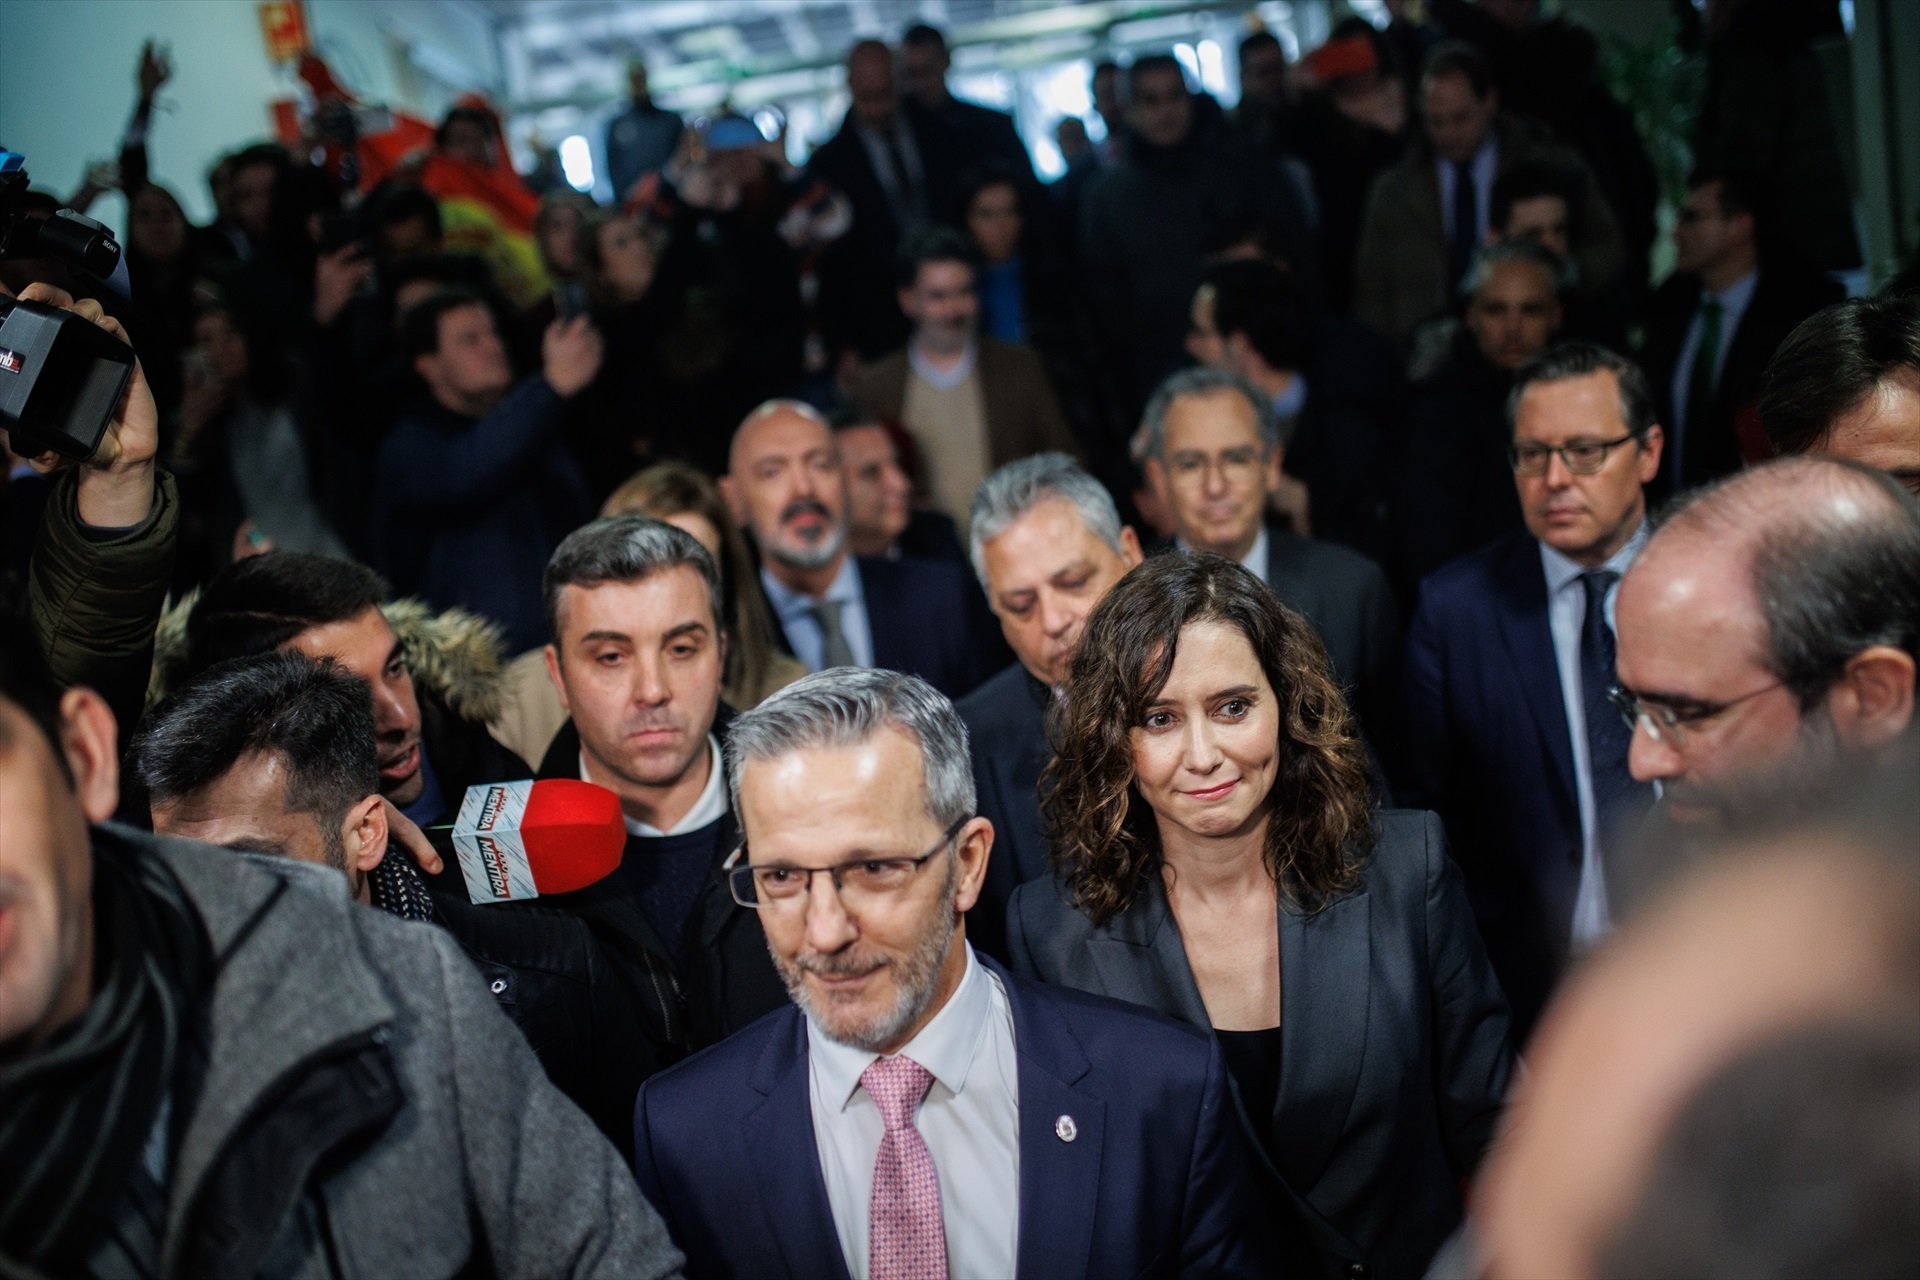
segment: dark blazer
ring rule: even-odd
[[[983,959],[1005,982],[1017,1047],[1019,1104],[1018,1276],[1060,1280],[1081,1276],[1271,1276],[1274,1260],[1267,1224],[1257,1211],[1247,1145],[1232,1112],[1218,1047],[1184,1028],[1118,1004],[1021,980]],[[686,1256],[687,1276],[841,1278],[848,1276],[822,1175],[810,1104],[806,1020],[790,1006],[653,1080],[640,1093],[635,1116],[636,1174]],[[1071,1143],[1056,1135],[1056,1120],[1072,1116],[1079,1133]]]
[[[985,614],[984,599],[970,591],[970,581],[962,567],[952,563],[904,559],[894,560],[857,556],[873,644],[874,666],[919,676],[952,699],[971,691],[1004,654],[995,624]],[[790,654],[794,650],[770,601],[766,603],[781,647]]]
[[[1681,439],[1681,454],[1672,455],[1675,427],[1672,384],[1688,330],[1700,306],[1702,285],[1695,275],[1671,276],[1649,300],[1641,356],[1661,422],[1667,427],[1668,451],[1661,468],[1666,477],[1678,476],[1680,487],[1689,487],[1732,472],[1743,462],[1769,457],[1754,409],[1761,389],[1761,377],[1776,348],[1792,329],[1815,311],[1844,297],[1844,288],[1832,280],[1802,271],[1763,268],[1737,330],[1721,339],[1729,343],[1705,432],[1694,432],[1691,421]]]
[[[849,229],[821,254],[818,309],[826,341],[835,352],[852,346],[865,358],[874,358],[904,342],[908,327],[895,299],[893,259],[905,231],[890,204],[850,115],[834,135],[811,153],[807,174],[846,195],[854,216]],[[903,98],[899,107],[919,155],[925,181],[928,219],[936,219],[953,202],[958,180],[971,152],[951,127],[917,103]]]
[[[1408,731],[1407,802],[1434,809],[1446,821],[1492,961],[1513,1004],[1522,1043],[1564,967],[1581,863],[1582,841],[1571,742],[1549,625],[1546,582],[1536,540],[1520,531],[1456,561],[1424,581],[1410,631],[1403,693]]]
[[[1038,452],[1057,450],[1077,457],[1080,449],[1062,414],[1039,357],[1031,347],[981,337],[976,371],[981,385],[990,460],[993,468]],[[859,370],[850,397],[864,415],[898,422],[911,431],[914,427],[902,419],[910,365],[904,348]]]
[[[1319,631],[1335,673],[1346,692],[1370,742],[1391,773],[1396,772],[1401,737],[1398,688],[1402,648],[1401,620],[1386,573],[1377,563],[1339,544],[1299,537],[1276,528],[1269,528],[1266,582],[1284,602],[1307,617]]]
[[[1052,755],[1044,724],[1052,690],[1015,661],[955,705],[967,728],[978,813],[992,821],[995,836],[979,900],[968,916],[967,936],[976,949],[1003,960],[1007,958],[1005,931],[1006,907],[1017,886],[1049,874],[1048,849],[1038,795],[1039,776]]]
[[[1380,837],[1361,888],[1309,916],[1283,907],[1278,914],[1282,992],[1282,1081],[1272,1116],[1247,1118],[1273,1135],[1267,1167],[1282,1202],[1294,1210],[1306,1239],[1291,1275],[1364,1275],[1355,1265],[1389,1276],[1418,1276],[1462,1216],[1461,1188],[1474,1172],[1491,1139],[1515,1066],[1504,1000],[1485,957],[1437,819],[1431,814],[1389,810],[1380,814]],[[1100,927],[1066,901],[1057,884],[1029,884],[1014,895],[1008,927],[1015,972],[1137,1003],[1204,1028],[1210,1024],[1159,876],[1151,876],[1133,907]]]

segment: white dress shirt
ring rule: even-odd
[[[813,598],[784,586],[763,566],[760,580],[796,658],[812,672],[823,669],[825,637],[812,611]],[[840,626],[857,665],[874,666],[873,640],[857,558],[847,554],[839,571],[821,598],[841,602]]]
[[[1263,582],[1267,581],[1269,537],[1264,522],[1257,530],[1255,539],[1245,556],[1240,558],[1239,563]],[[1183,553],[1189,553],[1194,549],[1181,538],[1175,537],[1175,546]]]
[[[950,1275],[955,1279],[1014,1276],[1018,1245],[1019,1108],[1017,1070],[1011,1009],[999,979],[979,963],[968,945],[964,976],[949,1001],[899,1052],[932,1072],[934,1080],[914,1119],[937,1171]],[[814,1132],[834,1224],[852,1280],[866,1280],[869,1274],[869,1220],[874,1168],[885,1128],[879,1110],[858,1080],[878,1055],[833,1041],[809,1020],[810,1099]]]
[[[1490,131],[1466,166],[1475,188],[1476,224],[1473,241],[1477,247],[1484,241],[1489,223],[1492,189],[1498,173],[1498,147],[1494,133]],[[1452,244],[1456,171],[1453,163],[1437,155],[1434,160],[1437,178],[1443,237],[1446,243]]]
[[[1596,808],[1586,727],[1580,650],[1587,595],[1580,576],[1588,569],[1541,542],[1540,553],[1548,590],[1549,621],[1570,741],[1582,835],[1581,875],[1571,925],[1571,941],[1576,952],[1600,941],[1611,929],[1601,850],[1597,838]],[[1623,576],[1648,539],[1648,528],[1644,520],[1626,544],[1600,567]],[[1609,590],[1604,607],[1607,626],[1615,632],[1614,613],[1619,584],[1617,580]]]
[[[664,831],[626,815],[623,808],[623,821],[629,836],[656,838],[695,831],[716,821],[727,811],[727,798],[721,762],[721,749],[714,735],[707,736],[709,778],[693,807],[670,829]],[[588,772],[584,751],[580,757],[579,776],[582,781],[595,782]]]

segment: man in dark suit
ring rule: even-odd
[[[1026,187],[1037,192],[1038,185],[1028,153],[1010,114],[952,96],[946,81],[951,58],[943,33],[928,24],[917,24],[905,30],[900,41],[899,76],[906,95],[953,130],[967,147],[969,165],[987,159],[1007,168]]]
[[[1376,563],[1345,547],[1296,536],[1265,524],[1266,499],[1279,487],[1286,439],[1271,401],[1240,377],[1203,367],[1173,375],[1157,389],[1146,411],[1147,476],[1175,526],[1174,545],[1181,550],[1203,549],[1240,562],[1271,586],[1282,601],[1313,622],[1378,758],[1391,774],[1397,767],[1399,717],[1396,694],[1401,647],[1400,621],[1386,576]]]
[[[1672,429],[1665,480],[1676,490],[1710,480],[1770,455],[1755,408],[1765,367],[1783,338],[1806,317],[1843,296],[1839,284],[1783,260],[1768,242],[1769,194],[1759,178],[1736,171],[1694,173],[1674,228],[1675,271],[1649,301],[1641,356],[1662,418]]]
[[[1018,659],[956,705],[967,727],[980,814],[993,823],[996,847],[968,933],[976,948],[1005,959],[1005,910],[1015,887],[1050,873],[1038,791],[1040,775],[1051,755],[1045,724],[1046,712],[1066,678],[1068,665],[1086,619],[1108,590],[1143,558],[1136,532],[1123,524],[1108,490],[1065,455],[1053,452],[1010,463],[988,477],[975,497],[969,519],[973,563],[989,604]]]
[[[1117,1004],[1023,982],[971,951],[962,914],[976,901],[994,838],[991,823],[975,815],[962,726],[950,703],[919,679],[885,671],[839,669],[806,677],[736,719],[727,744],[730,773],[748,839],[728,881],[735,898],[754,907],[795,1004],[644,1086],[635,1111],[636,1175],[686,1254],[689,1276],[788,1275],[892,1278],[962,1276],[1263,1275],[1274,1265],[1267,1217],[1254,1202],[1249,1151],[1233,1109],[1218,1048],[1208,1037]]]
[[[1438,811],[1446,821],[1492,961],[1513,1006],[1517,1040],[1532,1027],[1571,951],[1598,941],[1610,929],[1605,862],[1611,838],[1650,797],[1627,773],[1628,733],[1607,699],[1613,668],[1612,606],[1619,580],[1646,541],[1646,485],[1657,476],[1664,441],[1644,378],[1631,362],[1589,343],[1566,343],[1523,365],[1516,374],[1511,459],[1526,528],[1442,568],[1423,583],[1409,638],[1405,687],[1409,756],[1405,803]]]
[[[629,514],[598,519],[571,534],[554,553],[544,577],[552,639],[545,650],[548,671],[568,716],[545,755],[538,776],[589,781],[618,794],[629,836],[617,873],[583,890],[538,901],[582,916],[595,928],[638,994],[640,1030],[650,1039],[651,1066],[663,1065],[725,1036],[782,1004],[781,988],[750,915],[735,905],[716,879],[719,866],[738,844],[738,828],[729,804],[720,743],[730,711],[719,701],[726,643],[716,568],[702,546],[678,528]],[[629,1076],[630,1091],[647,1072]]]
[[[988,470],[1043,450],[1078,451],[1038,355],[1029,347],[978,335],[974,255],[970,243],[958,232],[942,226],[917,233],[903,245],[897,266],[898,303],[914,327],[906,347],[862,369],[852,388],[851,399],[867,416],[900,422],[917,440],[934,506],[953,518],[963,514]]]
[[[844,471],[833,433],[819,412],[798,401],[774,400],[754,409],[740,425],[731,444],[729,472],[719,483],[741,527],[751,532],[761,557],[760,583],[785,646],[811,670],[844,665],[879,666],[920,675],[954,697],[971,690],[984,674],[997,642],[958,565],[937,562],[858,557],[848,551]]]
[[[825,339],[836,354],[850,349],[868,360],[899,346],[907,329],[887,288],[894,256],[904,236],[941,216],[954,197],[966,148],[949,126],[913,101],[901,101],[895,87],[893,53],[878,40],[863,40],[852,46],[847,58],[847,84],[853,100],[839,131],[812,154],[807,173],[844,194],[854,210],[852,226],[823,255],[820,266],[820,310]]]

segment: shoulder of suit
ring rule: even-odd
[[[1030,722],[1031,716],[1022,717],[1021,710],[1033,710],[1033,700],[1028,687],[1029,678],[1024,667],[1016,660],[955,703],[956,710],[976,738],[986,732],[1018,726]]]
[[[1374,560],[1355,550],[1337,543],[1317,539],[1303,538],[1281,529],[1268,528],[1270,556],[1276,549],[1302,565],[1317,571],[1325,571],[1334,575],[1332,580],[1344,585],[1356,585],[1365,578],[1377,575],[1384,577],[1384,572]]]
[[[1433,814],[1426,810],[1384,809],[1376,815],[1377,838],[1365,868],[1365,889],[1371,897],[1424,897],[1430,862],[1440,851],[1430,846],[1439,828]]]
[[[1204,1064],[1208,1056],[1210,1036],[1199,1028],[1126,1001],[1007,973],[1010,997],[1021,1001],[1045,1006],[1048,1019],[1069,1026],[1080,1038],[1127,1043],[1126,1054],[1088,1053],[1097,1070],[1104,1065],[1119,1065],[1124,1071],[1128,1060],[1166,1064],[1176,1055],[1187,1055],[1189,1063]]]
[[[1473,596],[1487,592],[1508,562],[1535,545],[1533,538],[1525,532],[1515,531],[1485,546],[1448,562],[1425,577],[1420,584],[1419,595],[1423,604],[1431,598]]]
[[[781,1040],[799,1035],[794,1023],[803,1017],[798,1008],[790,1004],[766,1014],[722,1040],[695,1053],[642,1083],[642,1093],[657,1099],[664,1095],[677,1103],[685,1103],[707,1093],[716,1084],[725,1084],[730,1090],[755,1072],[763,1055]],[[737,1093],[729,1091],[724,1104],[731,1114],[743,1104]],[[672,1114],[672,1106],[655,1109],[654,1115]]]

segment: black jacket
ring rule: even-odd
[[[1038,789],[1040,775],[1052,754],[1044,723],[1052,691],[1015,661],[955,705],[967,729],[979,813],[993,823],[994,840],[980,897],[967,919],[967,937],[976,949],[1002,960],[1008,959],[1005,931],[1006,909],[1014,890],[1030,880],[1048,875],[1049,851]]]
[[[729,810],[716,836],[712,875],[696,902],[680,955],[673,955],[616,875],[582,890],[539,900],[586,921],[634,992],[639,1020],[649,1048],[647,1069],[633,1073],[635,1090],[641,1080],[693,1050],[712,1044],[789,1001],[770,960],[763,931],[753,911],[735,904],[718,868],[739,842],[737,821]],[[560,729],[540,766],[540,778],[579,778],[580,741],[571,719]],[[733,713],[722,704],[712,731],[723,740]]]

